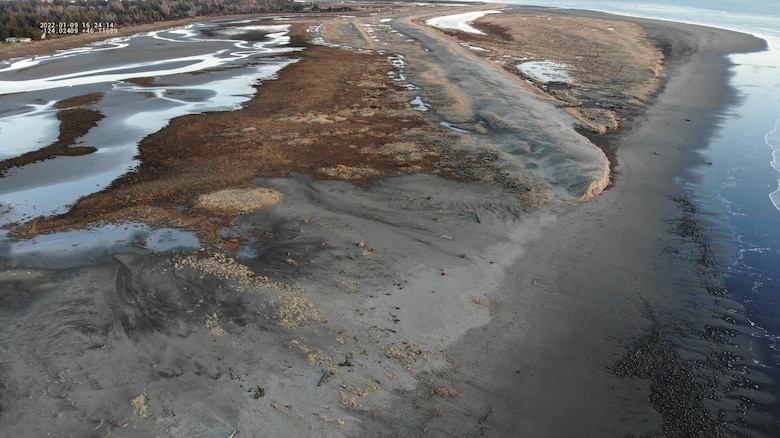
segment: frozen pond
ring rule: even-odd
[[[556,82],[573,83],[574,79],[570,75],[567,70],[571,67],[568,64],[551,61],[532,61],[522,63],[516,66],[519,70],[543,83]]]
[[[91,46],[60,52],[53,55],[21,58],[0,62],[0,160],[5,160],[46,147],[57,141],[60,125],[56,103],[65,99],[96,93],[100,100],[83,106],[100,113],[103,117],[94,128],[76,140],[76,146],[89,146],[98,149],[94,153],[76,157],[59,157],[8,170],[0,180],[0,226],[38,216],[61,213],[79,198],[100,190],[136,165],[137,146],[142,139],[166,126],[170,120],[181,115],[237,109],[254,95],[256,85],[275,76],[279,70],[296,61],[292,54],[301,49],[289,46],[288,24],[260,24],[250,20],[232,21],[221,20],[108,40]]]
[[[29,240],[8,240],[1,251],[23,266],[45,268],[68,268],[81,266],[85,263],[108,254],[120,253],[135,247],[151,251],[184,250],[194,250],[201,247],[198,237],[192,232],[169,228],[154,229],[143,223],[127,223],[119,225],[109,224],[87,230],[77,230],[40,236]],[[6,239],[5,232],[0,232],[0,242]]]
[[[426,24],[443,29],[448,29],[483,35],[485,34],[469,24],[488,14],[502,13],[497,10],[485,10],[483,11],[478,11],[451,15],[433,18],[426,21]]]

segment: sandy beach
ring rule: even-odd
[[[752,361],[748,325],[736,304],[721,295],[703,226],[685,193],[686,170],[703,162],[698,154],[736,93],[727,86],[728,54],[762,50],[765,42],[749,35],[692,25],[612,16],[600,13],[500,5],[438,6],[366,5],[353,15],[322,14],[287,17],[293,42],[302,46],[301,59],[264,84],[241,110],[180,117],[139,144],[140,166],[100,192],[81,199],[67,214],[14,224],[0,251],[0,429],[9,436],[435,436],[771,436],[777,426],[771,382]],[[509,62],[529,55],[571,66],[572,83],[543,83]],[[482,16],[473,25],[481,34],[427,26],[430,17],[480,9],[502,11]],[[135,223],[186,231],[199,244],[158,251],[153,233]],[[47,252],[44,241],[74,230],[82,230],[76,246]],[[108,223],[123,229],[122,239],[94,239]],[[553,45],[521,33],[530,29],[563,42]],[[600,55],[598,62],[588,58],[584,45]]]

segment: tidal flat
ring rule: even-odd
[[[0,66],[2,87],[11,87],[16,66],[44,69],[31,81],[49,86],[48,75],[84,82],[65,91],[55,87],[1,95],[2,116],[57,114],[57,105],[90,109],[106,116],[70,146],[96,148],[90,153],[17,163],[0,177],[0,213],[4,226],[0,250],[0,384],[0,426],[17,435],[213,436],[260,435],[299,436],[481,436],[759,435],[772,429],[770,381],[751,360],[745,322],[736,304],[710,293],[694,221],[674,182],[712,126],[689,122],[722,109],[728,65],[725,54],[760,50],[765,44],[755,37],[712,28],[575,11],[493,5],[364,4],[349,14],[301,14],[199,23],[110,42],[98,62],[117,62],[98,84],[77,74],[85,49],[72,53],[69,72],[15,58]],[[525,61],[566,65],[567,82],[534,77],[518,67]],[[430,18],[477,11],[470,26],[429,26]],[[50,123],[35,144],[55,143],[60,124]],[[118,61],[135,43],[140,45],[127,66]],[[187,40],[185,52],[166,46]],[[147,52],[162,64],[144,62]]]

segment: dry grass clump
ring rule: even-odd
[[[334,361],[332,357],[321,352],[302,342],[297,340],[290,341],[292,346],[297,348],[306,355],[307,361],[311,366],[328,365],[332,365]],[[326,374],[328,377],[323,377],[323,380],[333,376],[338,369],[330,368]]]
[[[451,389],[441,386],[436,386],[431,392],[431,396],[438,396],[444,398],[449,398],[456,397],[460,394],[457,390]]]
[[[145,394],[141,394],[133,399],[131,403],[134,409],[136,416],[143,418],[147,418],[151,416],[149,412],[149,398]]]
[[[318,322],[322,323],[327,322],[325,318],[307,294],[299,288],[290,286],[282,290],[280,294],[269,301],[274,308],[273,316],[283,328],[300,328],[305,327],[314,322]]]
[[[205,322],[206,327],[213,336],[221,337],[226,335],[228,333],[221,327],[219,316],[216,312],[211,315],[207,316],[206,323]]]
[[[231,215],[246,214],[259,209],[278,204],[282,201],[283,195],[279,192],[270,188],[260,187],[254,188],[225,189],[205,194],[198,195],[194,201],[193,206],[195,208]]]
[[[404,341],[401,346],[391,346],[386,349],[386,357],[398,360],[407,370],[411,370],[411,365],[419,359],[426,359],[429,357],[429,353],[424,351],[419,343],[413,340]]]
[[[368,178],[373,178],[379,176],[380,172],[375,169],[368,167],[345,166],[340,164],[332,167],[323,167],[319,169],[321,173],[337,179],[348,180],[356,180]]]
[[[360,292],[360,287],[357,283],[353,282],[345,281],[339,281],[339,283],[344,291],[349,294],[355,294],[359,292]]]
[[[283,117],[278,119],[279,122],[310,123],[324,124],[340,122],[343,122],[347,120],[345,117],[337,115],[319,114],[305,113],[307,114],[296,114],[291,116]]]
[[[380,155],[386,155],[393,156],[406,161],[420,161],[426,158],[437,154],[437,151],[421,148],[413,142],[400,142],[396,143],[391,143],[383,145],[381,148],[361,151],[362,153]]]
[[[342,384],[339,389],[339,400],[342,405],[347,406],[358,407],[358,402],[359,398],[364,397],[381,390],[381,386],[376,382],[371,382],[358,386],[346,384]]]
[[[269,281],[266,277],[257,277],[254,272],[246,266],[237,262],[236,260],[222,253],[215,253],[204,256],[200,255],[188,255],[174,260],[174,269],[179,270],[187,268],[194,269],[203,273],[225,280],[233,282],[241,288],[245,287],[257,281]]]

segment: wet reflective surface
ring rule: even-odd
[[[0,159],[5,160],[38,150],[56,141],[60,131],[57,102],[94,93],[96,100],[75,106],[97,111],[103,116],[97,125],[78,138],[73,146],[89,146],[97,149],[96,153],[75,157],[58,157],[7,170],[0,183],[0,225],[27,220],[37,216],[61,213],[79,198],[101,189],[136,165],[137,146],[142,139],[167,125],[170,120],[181,115],[237,109],[254,95],[256,84],[273,77],[279,70],[295,61],[294,52],[301,49],[289,46],[288,25],[260,25],[249,20],[231,21],[222,20],[113,39],[87,47],[60,52],[55,55],[16,59],[0,63]]]

